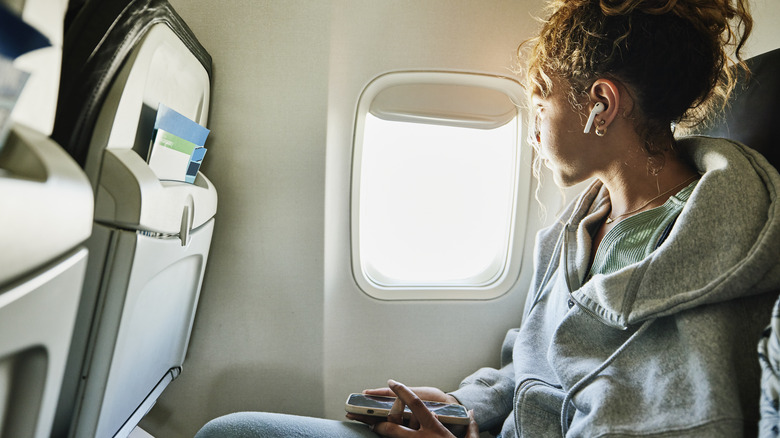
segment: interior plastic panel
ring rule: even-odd
[[[497,298],[508,292],[513,286],[522,266],[522,257],[508,257],[495,276],[482,284],[450,285],[426,284],[396,285],[388,286],[374,280],[364,265],[361,255],[360,227],[361,213],[361,177],[366,116],[370,113],[386,120],[453,126],[480,129],[492,129],[507,124],[509,115],[519,117],[517,103],[523,100],[523,89],[517,81],[508,77],[453,71],[395,71],[378,76],[368,83],[361,94],[358,104],[353,139],[351,204],[351,258],[353,278],[360,289],[369,296],[381,300],[485,300]],[[530,195],[531,172],[517,171],[512,206],[515,211],[527,204]],[[508,254],[522,254],[525,233],[514,231],[526,229],[525,219],[521,217],[518,221],[510,218],[508,244],[514,247]],[[518,170],[524,161],[522,148],[516,147],[514,156]],[[518,132],[518,142],[523,133]]]
[[[67,361],[89,253],[81,244],[90,236],[93,218],[93,192],[89,181],[80,167],[58,144],[49,138],[54,122],[60,78],[63,36],[63,21],[68,0],[0,0],[19,19],[39,32],[43,37],[33,50],[23,52],[12,59],[13,69],[29,75],[13,108],[9,135],[0,139],[0,258],[0,437],[50,438]],[[24,39],[11,37],[11,43],[23,43]]]
[[[172,52],[164,49],[159,54],[173,55],[172,66],[178,66],[178,60],[190,58],[198,63],[207,76],[211,76],[211,57],[194,36],[191,31],[166,0],[104,0],[87,2],[78,12],[67,30],[63,47],[64,62],[56,117],[52,136],[84,167],[95,131],[98,114],[108,114],[110,127],[120,98],[111,89],[121,92],[133,66],[132,58],[140,55],[138,47],[141,40],[149,37],[150,28],[160,25],[166,27],[176,38],[166,38],[173,47],[183,47]],[[150,96],[142,91],[150,66],[149,62],[139,61],[134,87],[130,91],[138,99],[148,100]],[[158,76],[163,76],[164,85],[170,85],[169,77],[198,75],[197,70],[181,72],[169,70],[160,75],[157,69]],[[172,102],[168,105],[205,126],[205,118],[191,115],[192,110]],[[199,100],[210,91],[208,87],[188,90],[194,100]],[[135,135],[121,138],[124,147],[133,147]],[[139,114],[131,112],[127,115],[137,123],[142,108],[138,107]],[[202,110],[205,115],[208,110],[208,99],[203,101]],[[148,45],[153,55],[157,51],[151,41]],[[98,162],[91,167],[92,172],[100,167]],[[133,126],[130,122],[120,121],[120,125]],[[149,104],[155,111],[158,100]],[[174,90],[182,90],[181,86],[173,84]],[[160,100],[165,101],[165,96],[159,96]],[[103,129],[106,136],[110,130]]]
[[[214,219],[194,231],[189,245],[183,248],[177,238],[164,239],[149,237],[129,231],[113,230],[110,266],[105,269],[109,273],[100,293],[105,297],[104,310],[96,336],[84,395],[75,436],[114,436],[170,370],[181,368],[184,360],[212,235]]]
[[[210,85],[208,73],[174,32],[165,24],[155,24],[129,56],[124,67],[119,72],[99,113],[90,145],[85,170],[95,184],[96,200],[96,220],[163,233],[180,233],[183,211],[189,204],[189,195],[197,206],[194,210],[193,227],[197,228],[215,215],[217,201],[216,192],[206,177],[200,174],[193,185],[159,181],[146,163],[146,156],[139,155],[138,149],[150,144],[156,108],[162,102],[187,117],[204,125],[207,119]]]
[[[32,274],[0,287],[0,332],[14,336],[0,336],[0,408],[0,437],[24,437],[49,438],[69,349],[87,258],[87,250],[82,248],[71,253],[65,258],[44,267]]]
[[[0,410],[3,414],[0,418],[0,431],[9,436],[23,435],[36,429],[36,422],[42,404],[43,386],[38,383],[45,381],[48,364],[46,350],[38,345],[0,358],[0,392],[4,396],[0,400]]]
[[[0,285],[22,274],[32,271],[75,247],[90,236],[93,213],[93,195],[87,178],[71,158],[56,144],[43,134],[21,125],[15,125],[0,155],[0,212],[14,212],[14,214],[0,214],[0,240],[3,248],[13,248],[13,251],[0,251]]]
[[[217,206],[217,190],[200,172],[193,183],[160,181],[146,163],[158,107],[161,103],[204,126],[207,121],[210,96],[211,58],[166,0],[94,0],[85,2],[66,30],[61,91],[53,135],[84,169],[95,193],[95,214],[92,237],[87,241],[90,258],[69,360],[55,423],[55,436],[86,437],[126,437],[179,372],[185,356],[205,268]]]
[[[161,233],[180,234],[183,214],[192,214],[192,229],[202,225],[216,214],[217,202],[217,193],[213,185],[202,173],[198,174],[194,184],[160,181],[146,163],[133,151],[128,149],[106,150],[103,164],[102,175],[96,194],[96,204],[95,219],[101,222],[120,224],[125,227],[152,231]]]
[[[93,194],[89,181],[74,160],[45,134],[20,124],[15,124],[0,154],[0,242],[0,298],[0,333],[14,336],[0,336],[0,436],[7,437],[35,436],[49,438],[66,365],[87,263],[87,250],[79,246],[90,236],[93,218]]]

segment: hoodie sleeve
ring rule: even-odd
[[[499,427],[503,424],[504,420],[512,411],[515,385],[514,372],[512,361],[512,351],[519,329],[512,329],[507,334],[502,345],[501,354],[501,369],[482,368],[462,381],[458,390],[451,393],[458,401],[469,409],[473,409],[475,419],[481,430],[487,430]]]
[[[759,362],[761,366],[761,395],[760,404],[761,418],[759,424],[759,437],[764,438],[775,438],[780,436],[780,338],[780,299],[775,303],[770,324],[763,333],[758,344]]]

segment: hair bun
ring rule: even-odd
[[[748,22],[744,20],[745,15],[749,15],[749,7],[747,2],[736,1],[734,6],[730,0],[598,0],[603,14],[610,16],[631,14],[635,11],[652,15],[659,15],[672,13],[690,22],[701,31],[708,32],[714,32],[718,35],[730,29],[730,23],[735,17],[739,17],[739,25],[745,27],[747,37],[752,26],[752,21]],[[734,42],[734,32],[728,31],[724,43]]]

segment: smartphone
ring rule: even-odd
[[[347,412],[356,414],[383,417],[387,416],[396,399],[395,397],[369,395],[357,393],[349,394],[345,408]],[[467,425],[470,421],[466,408],[462,405],[428,401],[422,401],[431,412],[435,413],[441,422],[447,424]],[[403,416],[407,419],[411,417],[411,412],[408,406],[405,408]]]

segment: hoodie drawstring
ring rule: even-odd
[[[572,386],[566,394],[564,398],[561,413],[561,424],[562,436],[565,438],[569,427],[568,416],[569,408],[571,404],[571,400],[576,393],[585,386],[590,383],[619,356],[622,352],[626,350],[630,344],[649,328],[649,327],[656,319],[652,319],[644,322],[640,328],[634,333],[614,352],[598,367]]]

